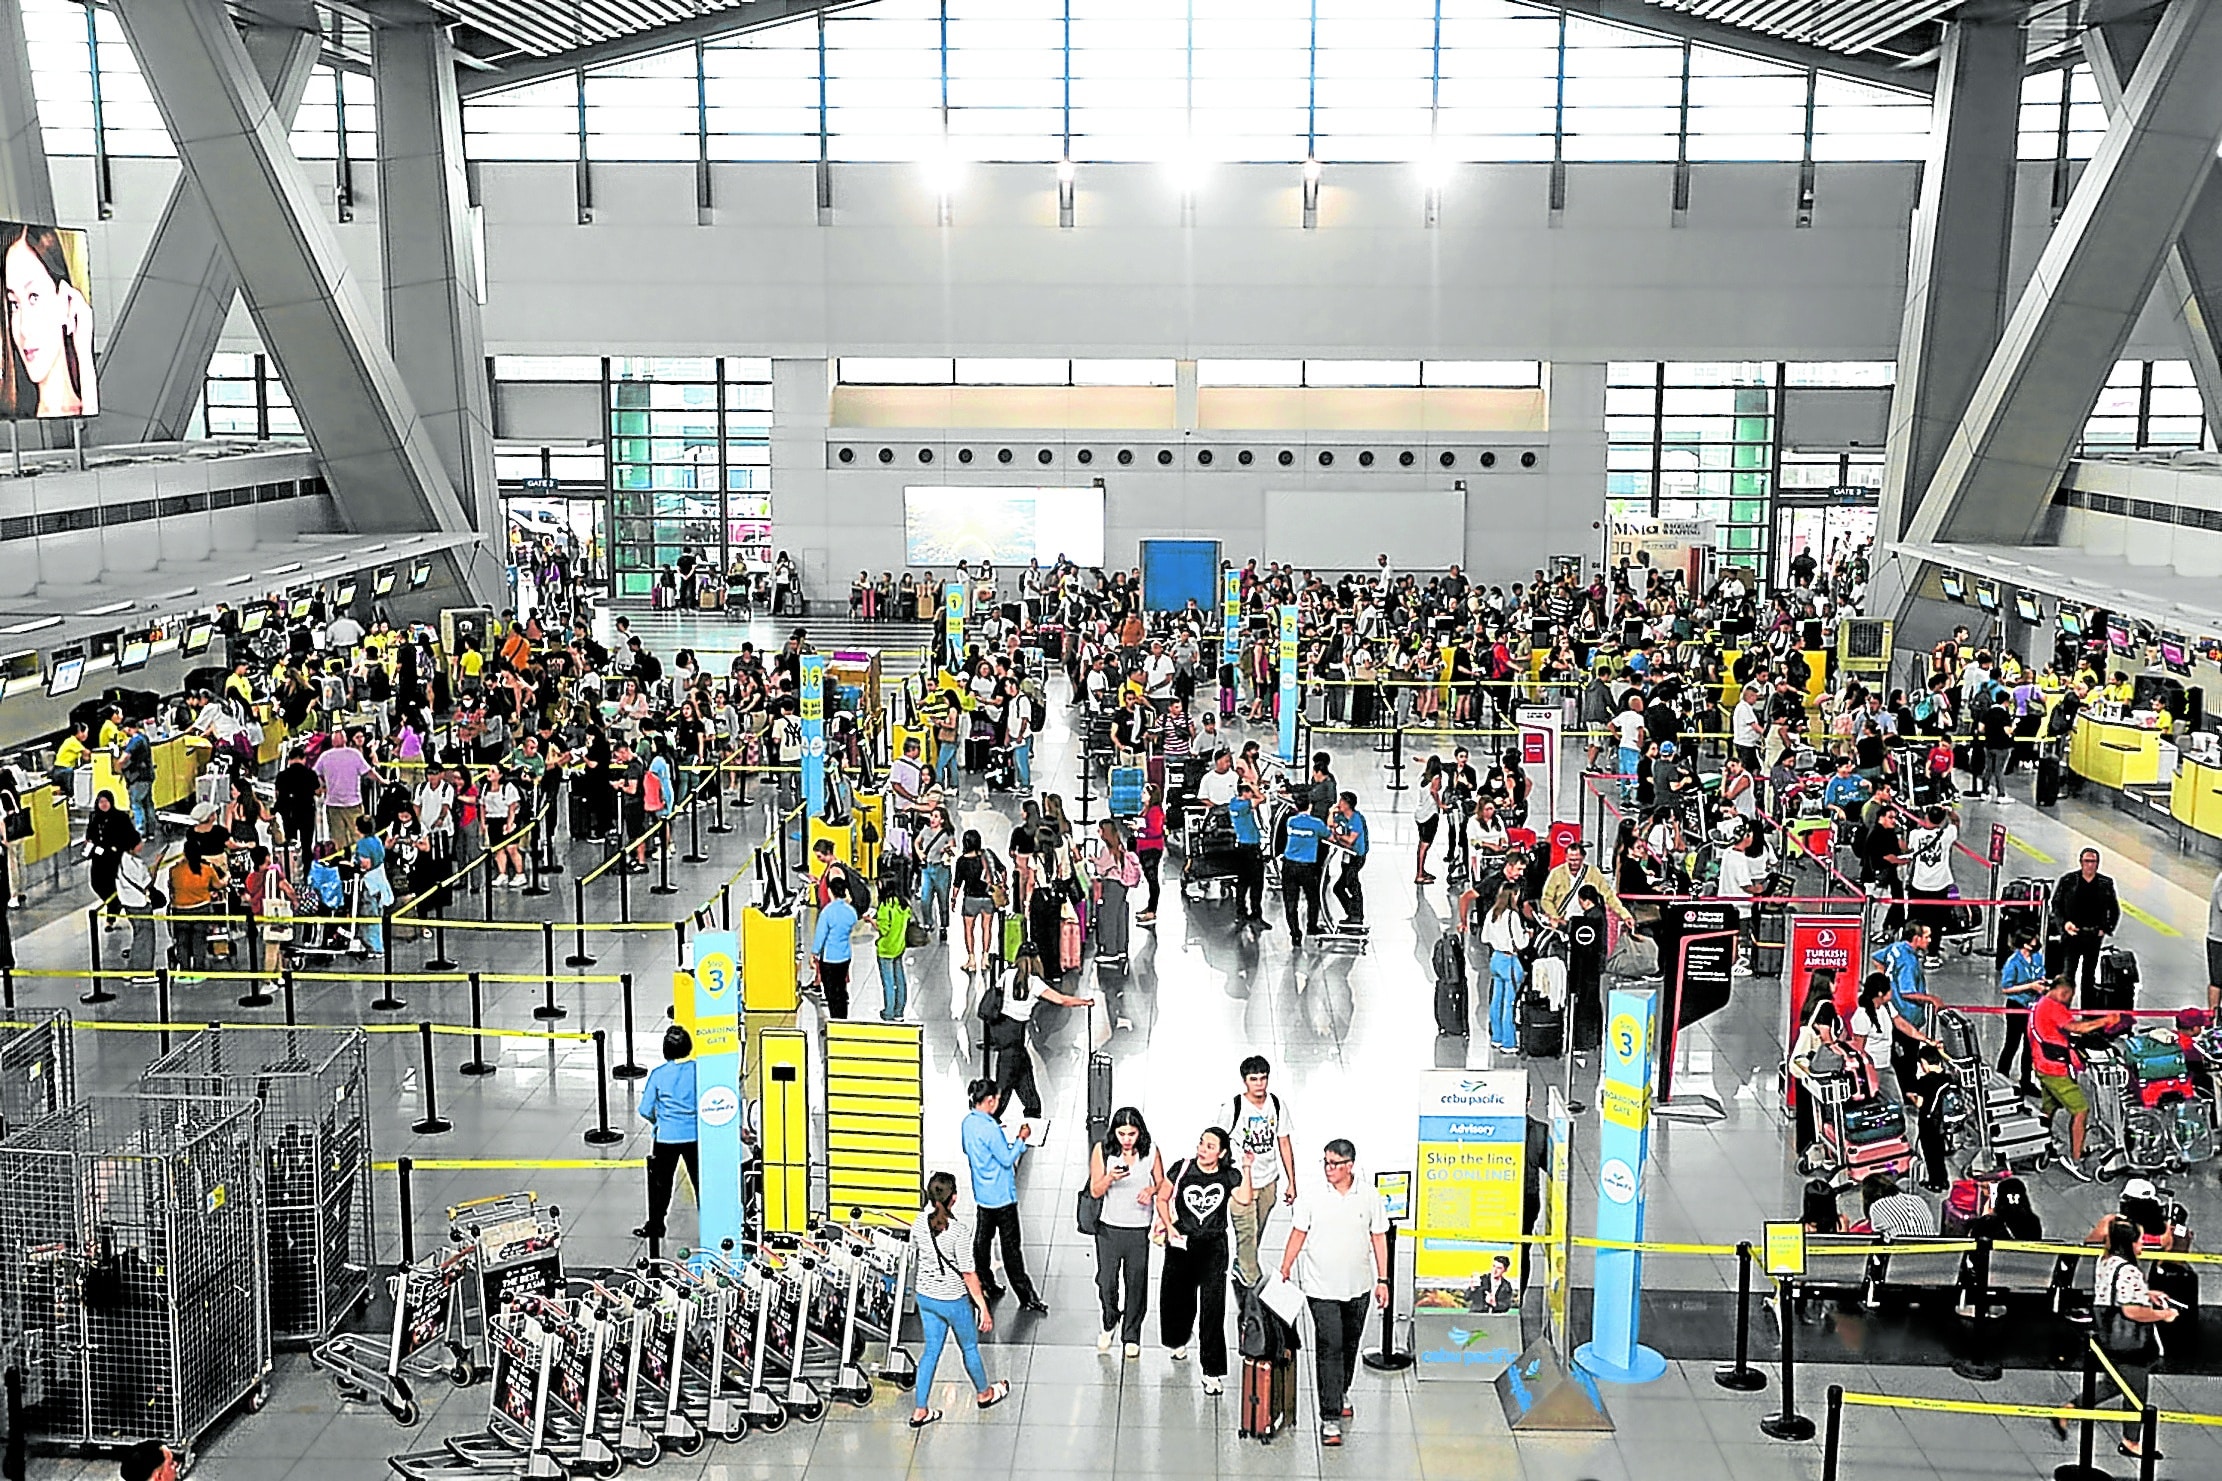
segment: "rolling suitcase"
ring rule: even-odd
[[[1296,1403],[1295,1363],[1292,1356],[1242,1358],[1240,1435],[1266,1442],[1294,1422]]]
[[[1088,1136],[1091,1143],[1099,1142],[1108,1134],[1113,1105],[1114,1062],[1108,1053],[1093,1050],[1088,1056],[1087,1073],[1086,1112]]]
[[[2043,808],[2057,805],[2061,789],[2061,764],[2057,756],[2046,755],[2039,758],[2036,768],[2035,791],[2035,805]]]
[[[1077,915],[1069,914],[1062,919],[1060,929],[1060,969],[1068,973],[1080,969],[1085,937],[1084,928]]]
[[[1999,926],[1994,953],[1994,965],[2002,966],[2015,949],[2015,938],[2020,934],[2034,932],[2043,943],[2047,932],[2050,886],[2043,880],[2022,878],[2009,881],[2000,890],[2000,899],[2009,903],[1999,906]]]
[[[2129,1011],[2134,1009],[2137,988],[2140,978],[2139,967],[2134,953],[2120,947],[2106,946],[2101,951],[2091,991],[2087,996],[2084,1008],[2096,1011]]]
[[[1533,992],[1521,995],[1516,1005],[1516,1030],[1519,1052],[1524,1056],[1534,1058],[1556,1058],[1563,1052],[1565,1020],[1563,1009],[1554,1008],[1543,995]]]
[[[1462,1038],[1470,1034],[1469,1006],[1463,942],[1453,929],[1439,935],[1433,951],[1435,1020],[1439,1034]]]

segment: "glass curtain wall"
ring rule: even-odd
[[[698,357],[618,357],[606,361],[613,582],[616,596],[648,596],[658,573],[687,553],[722,572],[740,564],[766,569],[772,560],[772,497],[770,475],[771,384],[769,359]]]

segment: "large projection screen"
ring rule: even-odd
[[[1045,567],[1062,556],[1082,566],[1101,566],[1105,553],[1105,491],[1099,487],[925,486],[905,487],[906,561],[913,567],[951,566],[960,560],[1019,566],[1037,558]]]
[[[0,419],[22,420],[91,417],[98,413],[89,250],[84,231],[33,223],[0,221],[0,368]]]
[[[1466,494],[1463,490],[1266,490],[1265,495],[1265,558],[1318,572],[1374,569],[1376,556],[1385,552],[1399,569],[1441,569],[1464,561]]]

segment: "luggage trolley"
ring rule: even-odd
[[[747,1435],[745,1393],[736,1385],[741,1371],[728,1360],[725,1329],[733,1314],[733,1293],[706,1263],[700,1271],[682,1262],[656,1260],[643,1264],[644,1273],[662,1287],[675,1315],[673,1410],[696,1428],[690,1444],[699,1449],[704,1433],[735,1442]],[[688,1439],[670,1447],[685,1455],[694,1452],[681,1447]]]
[[[527,1296],[520,1299],[516,1310],[539,1321],[553,1344],[543,1445],[570,1472],[607,1476],[616,1474],[623,1466],[607,1439],[600,1415],[600,1369],[606,1355],[608,1331],[589,1302]]]
[[[861,1269],[856,1309],[856,1333],[862,1344],[882,1343],[885,1353],[873,1372],[874,1377],[906,1389],[914,1383],[917,1371],[917,1357],[900,1343],[900,1330],[907,1297],[911,1261],[910,1226],[889,1215],[852,1205],[844,1232],[851,1242]]]
[[[342,1397],[366,1403],[375,1391],[386,1410],[403,1426],[414,1425],[420,1417],[410,1378],[444,1374],[458,1387],[470,1385],[479,1372],[465,1332],[465,1289],[476,1272],[470,1247],[449,1247],[387,1278],[386,1284],[394,1314],[389,1334],[337,1333],[311,1350],[312,1363],[332,1375]]]
[[[486,1429],[476,1434],[449,1438],[441,1448],[389,1456],[389,1467],[406,1481],[439,1481],[443,1478],[495,1475],[555,1481],[570,1474],[546,1445],[549,1407],[557,1345],[544,1326],[529,1314],[505,1311],[496,1314],[488,1327],[486,1345],[492,1366]]]
[[[1853,1074],[1848,1071],[1814,1075],[1809,1089],[1815,1100],[1815,1141],[1801,1160],[1801,1172],[1853,1184],[1872,1172],[1888,1172],[1903,1176],[1913,1167],[1913,1150],[1906,1136],[1903,1108],[1875,1096],[1859,1096]]]
[[[772,1271],[762,1260],[735,1260],[730,1240],[717,1252],[701,1251],[697,1253],[714,1280],[724,1287],[729,1299],[723,1338],[725,1357],[742,1389],[742,1421],[750,1428],[774,1433],[786,1425],[788,1412],[770,1386],[769,1357]]]
[[[764,1296],[766,1310],[764,1359],[785,1377],[772,1391],[789,1416],[814,1424],[824,1417],[827,1400],[804,1373],[808,1351],[811,1304],[818,1259],[807,1245],[773,1256],[771,1279]]]
[[[862,1233],[828,1221],[817,1230],[813,1243],[819,1267],[813,1276],[806,1334],[821,1356],[829,1347],[834,1355],[826,1391],[830,1397],[860,1408],[869,1406],[873,1398],[873,1380],[860,1361],[865,1338],[859,1320],[866,1287],[875,1277],[868,1264],[869,1241]]]
[[[470,1247],[474,1279],[467,1283],[463,1312],[466,1344],[480,1349],[474,1376],[482,1377],[490,1369],[491,1356],[483,1350],[494,1318],[519,1295],[561,1295],[565,1287],[560,1209],[553,1205],[542,1207],[535,1192],[522,1191],[465,1201],[447,1209],[450,1241]]]
[[[1966,1119],[1974,1149],[1968,1172],[2042,1170],[2051,1161],[2053,1146],[2046,1128],[2026,1110],[2010,1079],[1991,1070],[1970,1019],[1964,1014],[1950,1009],[1939,1011],[1936,1032],[1969,1113]]]

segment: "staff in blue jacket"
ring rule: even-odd
[[[692,1060],[693,1042],[686,1028],[674,1023],[667,1028],[663,1040],[663,1062],[650,1072],[644,1083],[638,1113],[651,1124],[655,1137],[647,1163],[648,1220],[632,1232],[637,1239],[663,1239],[665,1217],[674,1187],[677,1168],[682,1162],[699,1201],[700,1185],[697,1120],[697,1066]]]

